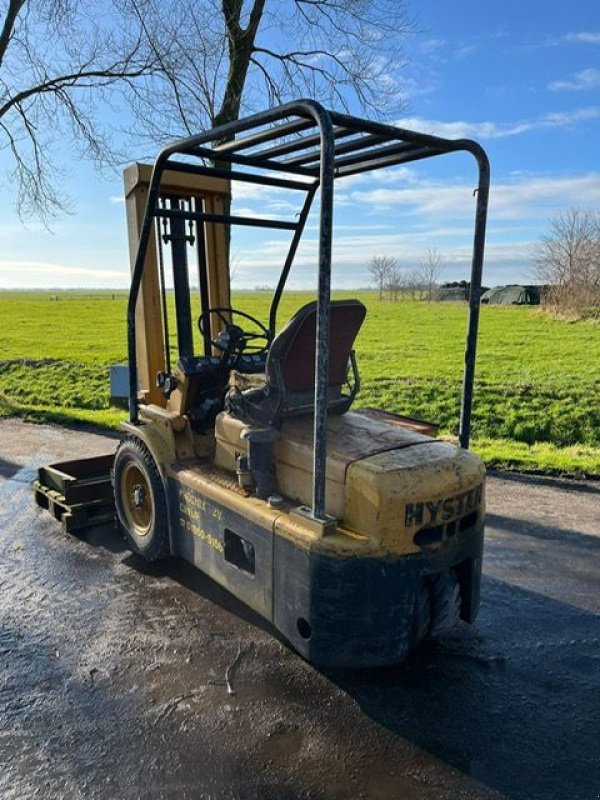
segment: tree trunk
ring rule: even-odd
[[[213,122],[216,127],[238,120],[242,97],[251,57],[254,50],[255,40],[264,9],[265,0],[255,0],[251,10],[247,28],[241,28],[240,21],[243,0],[222,0],[222,7],[228,33],[229,57],[229,70],[222,104]],[[229,268],[231,244],[231,225],[226,223],[225,230],[226,261]],[[216,161],[215,166],[230,173],[233,165],[228,161]],[[229,216],[231,209],[231,200],[226,200],[224,206],[224,213]],[[234,137],[225,137],[218,143],[223,143]]]

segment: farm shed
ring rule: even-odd
[[[469,286],[465,281],[460,283],[447,284],[440,287],[437,293],[437,299],[441,301],[467,301],[469,298]]]
[[[540,286],[530,285],[507,285],[505,286],[498,286],[490,289],[482,295],[481,302],[485,304],[524,305],[540,305]]]
[[[468,301],[470,293],[470,283],[464,280],[457,282],[449,282],[441,285],[436,293],[436,299],[440,301]],[[488,291],[488,287],[481,287],[482,294]]]

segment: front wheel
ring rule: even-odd
[[[117,515],[126,539],[133,550],[149,561],[158,560],[169,555],[168,521],[166,500],[162,480],[153,457],[147,447],[137,438],[131,437],[121,442],[115,456],[113,471],[113,486]]]

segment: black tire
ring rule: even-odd
[[[153,457],[147,447],[137,438],[131,437],[122,441],[117,450],[112,474],[113,486],[117,516],[125,537],[131,549],[149,561],[156,561],[170,554],[166,497],[161,477]]]
[[[429,635],[434,636],[445,634],[452,630],[458,623],[460,618],[461,598],[459,582],[453,570],[448,570],[431,577],[429,584],[429,592],[431,611],[431,620]]]
[[[415,603],[415,607],[412,638],[413,642],[413,646],[416,646],[428,636],[431,623],[431,606],[429,592],[427,584],[424,580],[420,586],[418,594]]]

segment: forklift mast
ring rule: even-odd
[[[189,259],[196,259],[200,309],[204,312],[210,307],[230,307],[230,282],[224,226],[204,219],[189,222],[189,228],[184,219],[173,217],[168,220],[164,217],[162,228],[148,242],[138,298],[135,307],[135,319],[138,402],[166,407],[167,402],[165,394],[157,383],[157,376],[170,373],[170,343],[165,276],[165,254],[173,266],[173,282],[178,343],[181,355],[193,355],[193,326],[190,300]],[[230,182],[222,178],[195,175],[167,170],[162,177],[160,204],[167,211],[199,210],[203,215],[222,215],[231,196]],[[132,273],[136,260],[152,172],[151,165],[134,163],[125,170],[124,179],[129,247]],[[221,323],[218,317],[212,315],[204,343],[205,354],[210,355],[210,339],[216,336]]]

